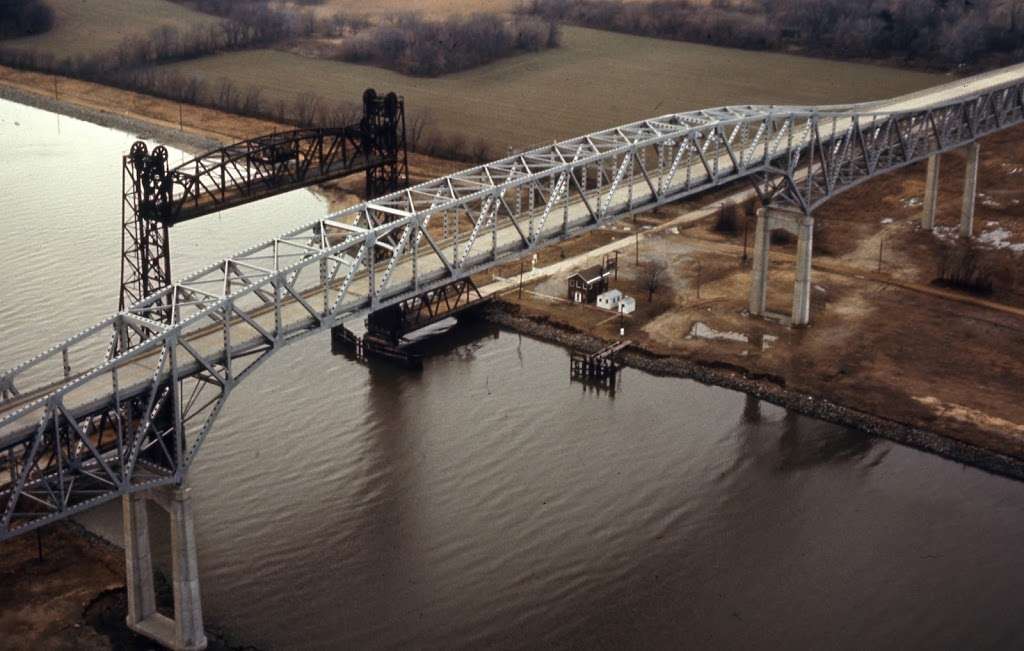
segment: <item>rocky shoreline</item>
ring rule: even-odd
[[[851,428],[994,473],[1024,481],[1024,462],[980,447],[963,443],[934,432],[924,430],[786,388],[780,378],[764,375],[753,375],[740,368],[728,364],[714,365],[698,363],[679,357],[657,355],[634,345],[619,353],[619,360],[627,366],[653,374],[691,379],[710,385],[736,390],[804,415]],[[496,299],[486,306],[482,314],[488,321],[526,335],[586,352],[595,352],[608,344],[602,340],[546,319],[521,316],[516,305]]]

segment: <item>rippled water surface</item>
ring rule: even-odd
[[[626,370],[614,398],[568,382],[568,353],[556,347],[476,324],[421,343],[429,356],[421,375],[332,357],[327,337],[311,337],[284,350],[234,393],[192,472],[206,618],[239,641],[267,648],[537,647],[1020,648],[1024,643],[1023,485],[760,403],[736,392]],[[133,137],[36,110],[0,102],[0,342],[0,364],[7,366],[104,316],[116,305],[120,178],[119,157]],[[176,272],[185,271],[323,213],[323,203],[303,191],[179,227],[174,234]],[[117,504],[87,514],[85,524],[113,538],[118,534]]]

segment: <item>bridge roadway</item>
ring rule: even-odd
[[[836,182],[822,194],[810,186],[802,195],[798,187],[827,173],[842,177],[845,164],[851,186],[871,176],[968,143],[984,133],[949,121],[997,91],[1007,106],[1020,106],[1024,64],[895,99],[856,105],[821,107],[731,107],[656,118],[528,152],[355,207],[219,263],[171,288],[178,324],[170,328],[146,319],[146,301],[0,376],[0,451],[8,451],[8,462],[0,466],[2,499],[11,503],[0,530],[0,539],[52,519],[48,516],[9,530],[19,493],[44,480],[45,468],[59,470],[61,455],[44,449],[50,421],[70,433],[86,466],[123,448],[153,446],[154,426],[145,415],[161,402],[156,388],[193,379],[192,392],[176,391],[180,446],[162,475],[157,463],[141,483],[125,477],[142,466],[138,451],[116,452],[103,469],[117,484],[111,492],[76,503],[65,496],[53,516],[70,514],[147,484],[181,481],[220,408],[216,400],[190,422],[187,403],[206,386],[213,386],[222,398],[270,352],[299,337],[361,316],[388,304],[531,253],[538,248],[601,226],[619,218],[747,177],[758,184],[763,200],[793,203],[807,211],[847,186]],[[117,429],[111,420],[99,426],[88,419],[134,399],[141,415],[118,426],[117,444],[102,445],[102,433]],[[129,328],[148,328],[156,334],[113,360],[100,352],[109,340]],[[459,224],[460,236],[433,239],[447,210]],[[901,159],[895,148],[919,140],[922,149]],[[1020,122],[1022,111],[1015,107],[1011,117],[985,132]],[[882,142],[881,131],[894,126],[898,135]],[[943,115],[926,124],[930,108]],[[887,167],[878,162],[887,156],[896,162]],[[543,199],[529,210],[530,196]],[[308,281],[311,268],[321,281]],[[900,118],[909,126],[899,134]],[[77,369],[69,362],[86,359]]]

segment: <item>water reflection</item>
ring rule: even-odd
[[[819,465],[836,464],[856,464],[862,461],[874,447],[878,439],[865,435],[859,431],[835,427],[823,422],[810,419],[792,411],[787,411],[781,423],[781,433],[778,438],[778,471],[783,472],[799,471]]]

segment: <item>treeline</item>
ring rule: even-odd
[[[286,39],[308,36],[321,26],[319,22],[310,19],[307,12],[288,12],[280,10],[265,0],[254,0],[234,9],[230,18],[208,25],[196,25],[183,29],[170,26],[162,26],[147,33],[126,37],[114,48],[104,52],[63,57],[28,48],[0,48],[0,63],[24,69],[33,69],[102,82],[115,71],[206,56],[220,52],[268,46]]]
[[[362,31],[343,40],[335,57],[344,61],[377,65],[411,75],[434,76],[473,68],[514,54],[558,47],[561,33],[556,22],[529,15],[520,15],[508,18],[492,14],[476,14],[468,16],[454,16],[441,20],[427,20],[415,14],[399,15],[387,23]]]
[[[0,39],[11,38],[41,33],[47,31],[54,25],[54,14],[51,8],[39,0],[0,0]]]
[[[989,56],[1004,60],[1024,55],[1024,2],[1017,0],[793,0],[654,0],[646,2],[626,2],[622,0],[531,0],[519,10],[528,15],[585,26],[640,35],[752,49],[778,49],[794,46],[811,53],[853,58],[898,58],[935,65],[975,64]]]

